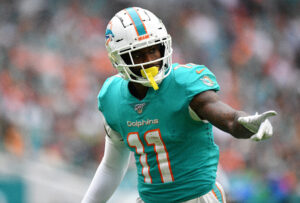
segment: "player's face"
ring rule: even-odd
[[[160,45],[156,45],[148,47],[132,52],[132,57],[135,64],[141,63],[145,63],[151,61],[161,58],[162,56],[161,57]],[[144,68],[148,68],[150,67],[157,66],[161,69],[162,61],[159,61],[157,62],[146,65],[145,66]],[[134,74],[141,76],[141,71],[140,73],[141,67],[132,67],[131,70]]]

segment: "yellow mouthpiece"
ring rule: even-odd
[[[151,85],[154,89],[155,90],[159,89],[158,85],[157,84],[154,79],[154,75],[155,77],[158,73],[159,67],[155,66],[145,69],[141,69],[141,73],[143,77],[148,79]],[[146,75],[145,73],[146,71]]]

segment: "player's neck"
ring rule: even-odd
[[[129,82],[128,87],[131,94],[138,99],[141,100],[145,97],[149,88],[138,83],[135,83]]]

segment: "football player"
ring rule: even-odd
[[[118,74],[107,79],[101,88],[98,98],[99,109],[103,114],[105,119],[106,139],[104,156],[88,189],[82,201],[83,203],[106,202],[111,196],[120,183],[128,167],[130,151],[134,153],[137,167],[139,196],[137,202],[155,203],[164,202],[226,202],[223,189],[220,183],[216,182],[216,174],[219,157],[219,150],[213,139],[212,125],[231,134],[235,138],[249,138],[257,141],[272,137],[273,129],[268,117],[276,115],[276,111],[269,111],[261,114],[249,115],[242,111],[237,111],[221,101],[218,96],[217,92],[219,88],[215,75],[204,65],[172,63],[172,51],[171,38],[161,20],[148,10],[136,7],[131,7],[120,11],[109,22],[106,31],[106,46],[112,65],[117,69]]]

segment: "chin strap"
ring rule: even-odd
[[[143,77],[148,79],[150,83],[154,90],[158,90],[159,88],[157,84],[154,79],[154,75],[155,76],[157,75],[159,71],[158,72],[159,68],[156,66],[151,67],[146,69],[141,69],[141,73]]]

